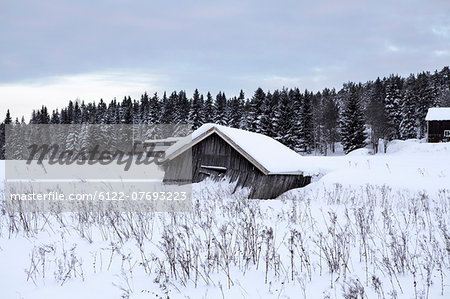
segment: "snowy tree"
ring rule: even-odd
[[[366,145],[365,140],[366,139],[364,114],[363,113],[357,88],[354,83],[349,83],[344,86],[345,95],[344,102],[344,107],[340,119],[340,130],[342,143],[345,153],[347,153],[355,149],[364,147]]]
[[[232,127],[239,128],[241,127],[241,123],[243,113],[244,101],[245,97],[243,92],[241,89],[240,95],[238,98],[234,97],[228,102],[228,112],[229,110],[228,117],[228,125]]]
[[[221,125],[227,125],[226,115],[227,103],[225,93],[220,92],[216,95],[216,99],[214,103],[214,123]]]
[[[106,124],[118,124],[119,122],[119,116],[117,103],[116,99],[113,99],[109,104],[106,113]],[[69,112],[67,118],[69,122],[70,121]]]
[[[50,119],[50,123],[53,124],[59,124],[60,122],[60,115],[58,111],[58,109],[52,111],[52,115]]]
[[[390,132],[391,134],[390,139],[400,138],[401,107],[400,107],[403,96],[403,81],[401,77],[391,75],[386,81],[386,85],[385,108],[387,121],[388,125],[391,129]]]
[[[280,99],[276,110],[274,122],[275,130],[277,134],[276,139],[285,145],[293,149],[295,148],[297,138],[294,124],[295,120],[295,116],[293,102],[289,98],[287,90],[283,89],[279,94]],[[278,93],[278,91],[273,92],[276,98],[275,93]]]
[[[164,124],[169,124],[173,122],[175,111],[175,104],[171,98],[167,98],[166,92],[164,92],[162,100],[162,112],[159,121],[159,123]]]
[[[406,87],[403,99],[401,103],[401,111],[400,134],[401,139],[417,138],[416,123],[416,112],[415,105],[417,101],[417,94],[415,86],[415,78],[412,74],[406,81]]]
[[[160,118],[162,113],[161,109],[161,104],[157,93],[154,93],[153,97],[149,98],[149,109],[148,113],[146,117],[146,123],[151,124],[156,124],[160,123]]]
[[[300,132],[299,133],[299,148],[307,153],[311,153],[314,146],[314,140],[313,129],[314,131],[313,122],[313,117],[312,104],[311,102],[313,94],[306,90],[305,91],[301,101],[299,115],[299,119],[300,123],[299,128]]]
[[[334,154],[335,150],[335,144],[338,140],[339,135],[338,130],[339,122],[338,124],[339,114],[339,107],[336,101],[336,97],[335,90],[324,89],[322,93],[322,103],[323,107],[322,114],[322,122],[324,126],[324,138],[326,142],[330,147],[330,149]],[[325,152],[326,155],[326,149]]]
[[[103,99],[100,99],[99,103],[97,105],[95,121],[96,124],[105,124],[107,120],[107,106]]]
[[[264,102],[265,96],[265,95],[264,91],[260,88],[258,88],[255,92],[252,98],[249,102],[247,107],[246,124],[246,129],[250,131],[256,132],[260,132],[261,130],[260,118],[262,114],[262,107]]]
[[[150,103],[149,98],[146,92],[142,95],[141,96],[139,108],[139,119],[140,119],[139,123],[143,124],[147,124],[148,122],[147,116],[148,116],[150,108]]]
[[[118,107],[119,115],[119,123],[124,124],[132,124],[133,122],[133,106],[132,101],[130,96],[124,98],[119,108]]]
[[[46,106],[42,106],[39,115],[39,124],[49,124],[50,122],[50,116],[48,112],[48,110]]]
[[[277,135],[275,131],[274,125],[276,110],[278,105],[279,99],[279,93],[278,90],[274,96],[269,92],[265,95],[261,109],[260,121],[259,125],[260,125],[259,131],[263,134],[272,137],[276,137]]]
[[[436,71],[432,76],[431,74],[430,82],[433,87],[433,89],[436,93],[434,102],[436,107],[444,107],[448,106],[447,103],[449,99],[447,98],[450,96],[449,89],[446,85],[447,84],[442,84],[443,80],[440,73]]]
[[[378,150],[378,142],[380,138],[387,138],[388,133],[387,132],[388,126],[386,114],[384,101],[385,97],[385,90],[380,78],[376,78],[378,79],[372,84],[370,86],[368,91],[369,95],[368,100],[368,104],[366,110],[366,117],[367,121],[370,126],[370,137],[373,147],[375,154]]]
[[[6,125],[12,124],[11,123],[12,121],[9,109],[8,108],[5,119],[1,124],[0,122],[0,160],[4,160],[5,159],[6,141],[6,135],[5,137],[6,129]]]
[[[75,152],[74,151],[77,149],[78,146],[79,134],[78,130],[76,130],[76,126],[72,125],[68,127],[68,130],[67,135],[65,139],[65,146],[66,150]]]
[[[176,91],[173,91],[170,95],[166,100],[167,106],[169,110],[167,111],[169,112],[171,111],[170,115],[166,115],[164,116],[168,118],[163,122],[168,124],[173,123],[177,124],[182,122],[187,123],[187,121],[186,112],[181,109],[182,103],[183,102],[179,101],[179,97]],[[189,108],[189,102],[186,98],[185,100],[187,104]],[[188,114],[189,110],[188,108],[187,112]],[[163,102],[164,104],[164,100],[163,98]]]
[[[203,109],[203,96],[199,94],[198,90],[196,89],[195,89],[191,103],[191,107],[189,115],[189,122],[194,130],[201,126],[204,122]]]
[[[82,124],[81,126],[77,126],[79,133],[78,139],[76,147],[75,147],[77,152],[83,151],[84,150],[88,150],[90,146],[91,136],[90,138],[91,133],[90,126],[86,124]]]
[[[212,96],[210,92],[208,92],[206,98],[204,105],[203,114],[204,112],[204,119],[205,123],[210,123],[214,121],[214,111],[213,100]]]
[[[313,138],[312,148],[317,152],[324,154],[327,150],[327,144],[325,139],[324,128],[323,116],[322,116],[324,112],[323,108],[323,100],[322,96],[320,92],[314,94],[311,93],[312,121],[313,130],[312,132]]]
[[[435,80],[435,84],[439,87],[437,88],[438,92],[438,98],[437,102],[440,107],[450,107],[450,69],[447,65],[439,72],[436,79]]]
[[[5,119],[3,123],[6,125],[7,125],[12,123],[12,119],[10,114],[10,110],[8,108]]]
[[[0,125],[1,137],[2,151],[2,155],[4,155],[4,159],[13,160],[22,159],[26,157],[23,155],[25,140],[25,133],[17,117],[13,123],[9,118],[9,116],[7,112],[7,116],[4,122]]]
[[[416,84],[417,96],[417,108],[416,110],[417,114],[417,118],[419,126],[419,138],[424,138],[426,131],[426,123],[425,118],[429,108],[437,106],[437,92],[434,87],[431,83],[429,74],[425,73],[422,73],[417,76]]]

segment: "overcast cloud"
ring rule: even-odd
[[[90,1],[53,0],[39,1],[5,0],[0,2],[0,119],[9,107],[15,116],[29,115],[31,110],[45,104],[52,108],[60,107],[77,98],[88,101],[103,99],[122,98],[125,94],[137,97],[145,91],[149,93],[185,89],[190,95],[195,87],[204,93],[222,91],[235,96],[242,87],[249,98],[256,88],[271,89],[297,86],[302,89],[319,90],[325,87],[340,88],[345,81],[366,81],[394,73],[406,76],[412,72],[440,69],[450,63],[450,2],[445,0],[363,1],[241,1],[122,1],[118,0]]]

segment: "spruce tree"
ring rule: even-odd
[[[371,130],[370,135],[371,142],[373,146],[374,152],[377,153],[379,140],[381,138],[388,138],[389,133],[388,135],[387,131],[388,127],[384,101],[385,97],[385,89],[379,77],[375,82],[369,86],[368,95],[369,93],[368,101],[368,105],[366,109],[366,118]]]
[[[173,108],[172,119],[170,119],[168,123],[178,124],[179,123],[186,122],[186,120],[184,116],[183,118],[184,111],[182,111],[181,107],[181,103],[179,102],[178,93],[174,90],[170,95],[168,99],[168,102],[173,103]]]
[[[212,96],[210,92],[208,92],[206,98],[204,105],[203,114],[204,112],[204,119],[205,123],[210,123],[214,121],[214,111],[213,100]]]
[[[73,115],[71,123],[73,124],[77,124],[81,123],[81,111],[79,103],[79,99],[78,98],[75,102],[73,110]],[[42,114],[42,111],[41,112]]]
[[[274,123],[275,129],[277,134],[276,139],[285,145],[294,150],[296,143],[296,139],[294,122],[295,120],[294,115],[293,103],[290,99],[287,90],[283,89],[279,94],[280,99],[276,111]],[[274,94],[278,92],[275,90]]]
[[[439,98],[438,103],[440,107],[450,107],[450,69],[447,65],[439,72],[438,77],[438,94]]]
[[[73,122],[74,118],[74,105],[72,101],[69,101],[69,103],[66,110],[66,120],[68,124],[74,123]]]
[[[400,107],[403,96],[403,80],[399,76],[395,76],[391,75],[386,81],[386,86],[385,107],[387,122],[390,129],[391,127],[390,134],[391,132],[390,139],[400,138],[401,107]]]
[[[161,109],[162,111],[160,100],[157,93],[155,92],[152,98],[149,99],[149,109],[148,113],[146,117],[146,123],[151,124],[156,124],[160,123],[160,117],[162,113]]]
[[[314,146],[313,123],[313,116],[312,105],[311,101],[313,96],[308,90],[305,90],[303,97],[301,101],[299,117],[300,124],[299,129],[300,130],[299,135],[299,146],[304,152],[311,153]]]
[[[5,160],[5,153],[6,149],[5,142],[5,125],[3,121],[1,124],[0,122],[0,160]]]
[[[417,113],[417,118],[419,126],[419,138],[424,138],[426,131],[426,123],[425,118],[429,108],[436,106],[437,93],[430,81],[430,75],[427,73],[422,73],[418,75],[416,82],[416,89],[418,98],[416,111]]]
[[[134,119],[133,118],[133,106],[132,102],[131,97],[127,96],[129,97],[125,97],[118,109],[119,111],[119,116],[120,122],[118,123],[125,124],[132,124]]]
[[[20,129],[20,124],[17,118],[16,118],[15,122],[8,120],[9,116],[8,114],[5,121],[4,135],[5,134],[2,138],[3,138],[3,147],[2,151],[5,159],[12,160],[16,160],[21,158],[20,149],[21,151],[20,145],[24,143],[22,139],[22,133]],[[6,148],[8,145],[8,151]]]
[[[95,102],[95,100],[93,103],[89,103],[86,108],[88,116],[88,123],[91,124],[96,124],[97,122],[97,106]]]
[[[177,124],[187,124],[189,119],[190,108],[190,104],[188,99],[187,98],[185,91],[180,91],[178,94],[177,101],[175,107],[175,118],[174,122]]]
[[[340,119],[340,126],[341,140],[345,153],[348,153],[353,150],[364,147],[366,145],[365,141],[366,137],[365,130],[365,125],[364,117],[357,88],[354,83],[348,83],[344,88],[345,93],[344,106]]]
[[[146,92],[142,95],[141,96],[139,108],[139,114],[140,122],[138,123],[147,124],[148,124],[148,116],[150,108],[150,103],[149,98],[147,93]]]
[[[279,97],[279,92],[274,96],[269,92],[265,95],[261,109],[261,113],[259,125],[260,126],[259,131],[263,134],[272,137],[276,137],[277,135],[275,131],[274,125],[276,109],[278,105]]]
[[[301,134],[301,122],[300,118],[302,101],[302,95],[299,89],[295,88],[296,89],[291,89],[289,92],[289,97],[292,102],[294,113],[293,129],[293,133],[295,137],[295,148],[293,148],[297,151],[301,151],[302,150],[301,146],[301,142],[300,138]]]
[[[118,124],[120,120],[118,110],[116,98],[109,103],[107,113],[107,121],[106,123],[111,125],[114,124]]]
[[[226,112],[227,106],[227,102],[226,98],[225,93],[220,92],[216,95],[216,99],[214,103],[214,123],[221,125],[227,125]]]
[[[229,110],[228,117],[228,125],[235,128],[239,128],[241,127],[241,123],[243,110],[244,98],[243,94],[242,92],[239,98],[233,97],[228,103],[228,112]]]
[[[60,115],[58,111],[58,109],[52,111],[52,115],[50,119],[50,123],[53,124],[59,124],[60,120]]]
[[[334,154],[335,150],[335,144],[338,140],[339,135],[338,134],[338,129],[339,125],[338,121],[339,117],[339,107],[336,101],[336,94],[334,89],[330,91],[329,89],[324,89],[322,93],[322,99],[323,111],[322,116],[323,120],[322,121],[324,125],[324,138],[326,142],[330,147],[330,149]]]
[[[107,121],[107,106],[103,99],[100,99],[100,101],[97,106],[95,120],[97,124],[105,124]]]
[[[257,132],[261,132],[260,116],[262,115],[262,107],[265,99],[265,95],[263,90],[261,89],[263,88],[258,88],[255,92],[247,107],[246,124],[246,129],[250,131]]]
[[[5,125],[11,124],[12,123],[12,119],[10,114],[10,110],[8,108],[4,122]]]
[[[164,92],[162,100],[162,112],[161,116],[159,120],[159,123],[164,124],[169,124],[173,122],[175,111],[175,104],[171,98],[167,98],[166,92]]]
[[[405,91],[404,96],[401,103],[401,112],[400,133],[400,137],[403,139],[417,138],[416,121],[416,110],[415,105],[418,100],[417,97],[417,93],[415,84],[416,78],[412,75],[408,77],[406,83],[406,87]]]
[[[189,115],[189,122],[194,130],[201,126],[203,123],[203,96],[199,94],[199,90],[195,89],[191,103],[191,107]]]

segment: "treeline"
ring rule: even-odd
[[[264,134],[273,137],[296,151],[310,153],[314,151],[323,154],[333,150],[336,142],[341,141],[346,153],[370,143],[377,152],[379,140],[388,141],[394,139],[423,138],[426,132],[425,116],[429,107],[450,106],[450,70],[447,65],[440,71],[424,72],[404,78],[396,75],[363,83],[348,82],[338,91],[326,88],[320,92],[303,91],[298,88],[268,91],[258,88],[251,97],[247,98],[242,90],[238,96],[228,97],[222,91],[214,96],[209,92],[205,95],[196,90],[190,98],[185,91],[149,95],[145,92],[138,101],[126,96],[121,102],[115,99],[107,103],[103,101],[88,103],[77,101],[70,101],[67,107],[49,112],[47,106],[33,111],[29,123],[36,124],[141,124],[185,123],[191,124],[194,129],[208,122],[239,128]],[[12,123],[18,125],[25,122],[17,119],[13,122],[8,111],[5,121],[0,126],[0,158],[4,157],[5,142],[4,137],[5,124]]]

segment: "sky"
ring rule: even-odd
[[[100,97],[108,102],[115,97],[121,100],[126,94],[138,100],[142,93],[184,90],[191,96],[196,87],[201,93],[224,91],[227,96],[238,95],[241,88],[250,98],[258,87],[268,90],[285,87],[318,91],[326,87],[339,89],[345,81],[363,82],[392,74],[406,76],[411,73],[439,70],[450,63],[450,2],[446,0],[387,0],[371,1],[349,0],[249,0],[245,1],[185,0],[178,1],[140,0],[76,0],[0,0],[0,119],[10,109],[14,117],[29,116],[32,110],[44,104],[51,110],[66,105],[69,100],[99,101]]]

